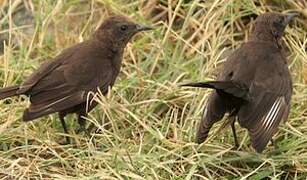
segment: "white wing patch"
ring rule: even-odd
[[[262,122],[262,126],[267,130],[269,130],[272,126],[274,123],[278,114],[279,114],[282,107],[285,103],[285,98],[283,97],[278,97],[275,101],[273,105],[269,111],[266,115],[266,116],[263,117]]]
[[[207,115],[208,109],[208,102],[206,102],[204,106],[205,106],[205,108],[202,115],[202,119],[205,119]]]

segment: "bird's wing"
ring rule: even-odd
[[[28,77],[24,83],[20,85],[18,92],[20,94],[27,94],[27,91],[31,90],[31,88],[35,86],[39,81],[47,76],[53,71],[60,66],[76,52],[78,52],[80,47],[82,47],[81,43],[71,47],[65,50],[57,56],[52,60],[47,61],[42,64],[30,77]]]
[[[247,128],[251,137],[252,145],[256,150],[258,152],[262,152],[274,134],[277,130],[278,126],[282,120],[287,118],[289,113],[291,92],[290,92],[292,88],[289,82],[289,78],[281,78],[277,76],[265,80],[262,82],[252,84],[250,91],[250,100],[246,105],[242,106],[238,114],[238,119],[241,126]]]
[[[201,122],[199,123],[197,132],[196,137],[196,141],[197,143],[201,143],[205,141],[208,136],[209,132],[211,128],[214,124],[222,119],[227,109],[223,100],[216,92],[212,92],[209,96],[202,115]]]
[[[98,65],[92,62],[98,57],[90,56],[91,52],[86,51],[86,47],[79,51],[75,51],[69,58],[69,60],[56,67],[43,77],[40,78],[31,88],[27,93],[30,97],[31,106],[24,112],[24,120],[31,120],[41,116],[60,111],[67,109],[80,104],[86,101],[88,92],[92,91],[96,91],[99,86],[103,92],[106,92],[113,79],[113,75],[108,63],[102,63],[98,70],[94,68],[92,68]]]
[[[46,115],[56,112],[58,112],[82,103],[85,99],[86,95],[84,91],[80,91],[76,92],[73,92],[63,97],[57,97],[53,99],[51,99],[47,101],[43,101],[39,103],[31,103],[30,107],[25,110],[23,116],[23,120],[25,121],[29,121],[40,117]]]

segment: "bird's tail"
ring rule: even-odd
[[[17,85],[13,86],[12,86],[0,89],[0,100],[3,99],[13,96],[18,95],[17,92],[19,90],[19,86]]]
[[[224,93],[229,94],[235,97],[245,99],[243,100],[248,100],[248,96],[247,98],[248,92],[248,88],[245,86],[241,84],[233,82],[234,81],[211,81],[207,82],[203,82],[191,83],[180,85],[181,86],[195,87],[204,88],[208,88],[213,89],[224,92]]]

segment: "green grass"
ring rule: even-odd
[[[220,0],[191,1],[185,0],[103,0],[81,1],[77,0],[59,1],[44,0],[14,1],[0,1],[0,37],[7,39],[0,60],[0,83],[2,87],[20,83],[38,67],[40,63],[53,57],[66,47],[88,38],[107,15],[114,13],[122,13],[128,15],[138,22],[155,25],[155,31],[138,35],[126,48],[124,61],[120,76],[111,92],[108,96],[97,99],[100,104],[88,117],[88,122],[92,122],[99,131],[90,138],[82,134],[77,134],[73,131],[78,127],[75,116],[69,116],[67,121],[69,125],[70,135],[74,142],[70,145],[59,145],[64,135],[57,116],[53,115],[28,123],[23,122],[21,118],[23,109],[29,104],[25,97],[15,98],[0,102],[0,177],[4,179],[40,179],[44,178],[57,179],[239,179],[259,179],[266,177],[277,179],[304,179],[307,175],[307,57],[306,51],[307,45],[307,5],[304,1]],[[289,53],[289,64],[294,84],[294,91],[290,116],[287,122],[282,125],[275,138],[278,148],[269,145],[263,154],[257,154],[251,147],[247,131],[237,126],[240,143],[240,151],[232,150],[233,138],[229,128],[219,132],[219,123],[213,128],[207,141],[202,146],[193,143],[198,122],[209,91],[203,90],[180,88],[176,85],[185,82],[214,79],[221,64],[229,54],[246,40],[252,28],[253,15],[269,11],[285,12],[289,10],[297,10],[302,12],[300,18],[287,28],[284,41]]]

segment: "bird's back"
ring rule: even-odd
[[[103,94],[107,93],[108,87],[113,85],[115,80],[116,74],[112,62],[113,58],[112,53],[108,53],[108,48],[101,48],[94,40],[83,42],[63,51],[62,53],[49,62],[47,62],[39,68],[37,72],[33,75],[22,85],[23,93],[30,95],[31,106],[25,111],[24,119],[30,120],[47,114],[68,109],[69,109],[82,103],[86,102],[88,92],[92,91],[96,92],[99,86]]]
[[[290,74],[286,62],[287,61],[281,50],[275,44],[267,42],[246,42],[230,56],[225,63],[222,72],[218,75],[218,80],[229,81],[233,81],[241,83],[248,87],[252,85],[252,83],[262,83],[262,86],[266,86],[267,90],[277,82],[281,80],[278,79],[286,79],[287,81],[291,81]]]

